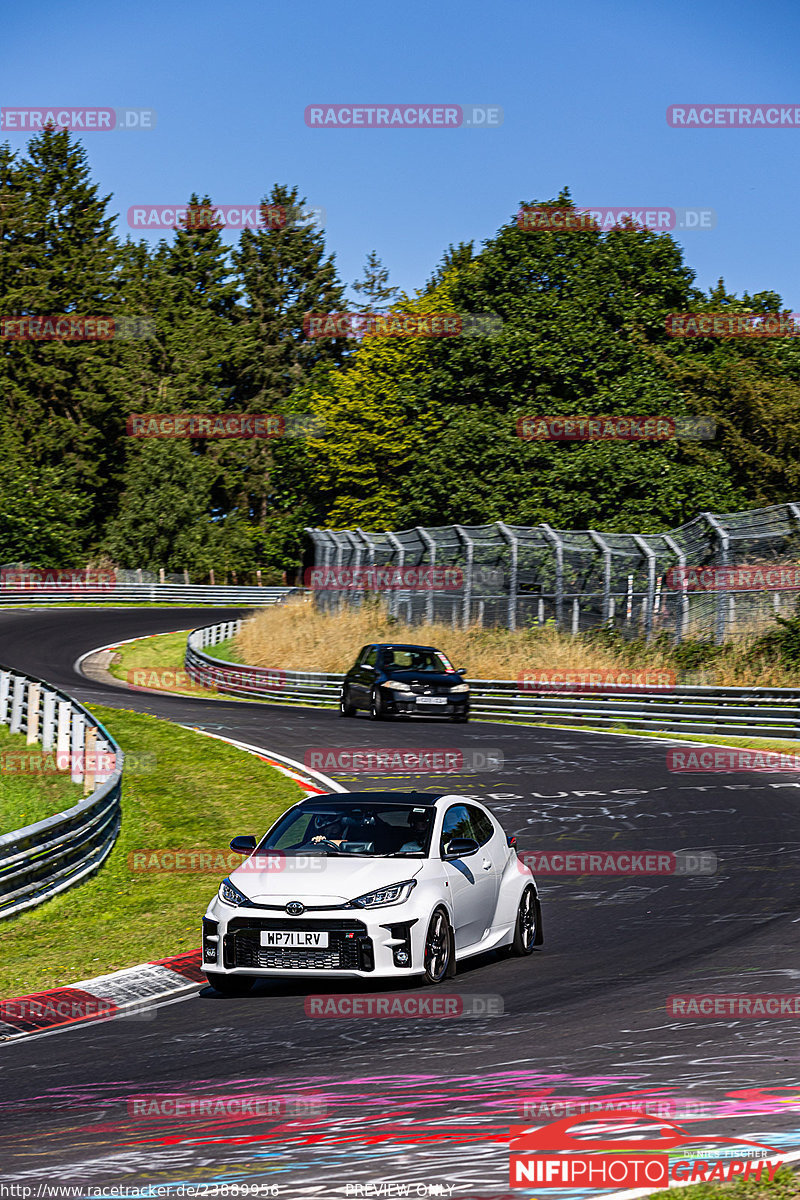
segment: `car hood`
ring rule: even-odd
[[[428,684],[439,686],[452,687],[464,681],[463,677],[455,673],[443,673],[408,670],[394,671],[387,675],[389,679],[411,684],[416,683]]]
[[[262,853],[258,858],[268,863],[267,869],[256,869],[255,857],[246,861],[231,873],[230,879],[249,899],[266,904],[284,904],[294,900],[316,905],[335,904],[352,899],[381,887],[387,887],[415,877],[420,873],[426,860],[415,858],[390,859],[379,858],[304,856],[299,858],[271,856]]]

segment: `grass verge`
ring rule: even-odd
[[[122,800],[123,826],[111,855],[95,876],[35,909],[0,923],[0,996],[8,998],[194,949],[200,944],[200,921],[208,902],[225,872],[162,873],[131,870],[128,855],[140,849],[203,849],[227,852],[230,839],[238,833],[262,834],[278,814],[302,796],[299,786],[254,756],[161,719],[124,710],[92,706],[93,711],[126,752],[156,755],[153,772],[126,776]]]
[[[211,689],[196,684],[186,672],[184,663],[188,630],[178,632],[147,636],[121,646],[112,661],[109,670],[114,677],[129,684],[168,692],[173,694],[214,699],[230,699],[230,697]],[[215,655],[219,647],[214,647]]]
[[[39,757],[42,753],[40,745],[27,746],[25,734],[11,734],[6,726],[0,724],[0,755],[4,756],[0,769],[0,834],[17,830],[68,809],[83,799],[83,786],[72,783],[69,772],[31,774],[13,767],[24,766],[24,761],[20,762],[16,755]],[[12,756],[6,760],[5,754]]]

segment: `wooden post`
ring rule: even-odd
[[[190,579],[188,569],[184,568],[183,574],[184,578],[184,584],[188,586],[190,583]]]
[[[209,572],[210,576],[210,582],[212,587],[215,586],[215,575],[214,570],[212,567]]]
[[[257,580],[257,585],[262,588],[262,571],[259,567],[256,572]]]
[[[84,796],[90,796],[95,789],[96,763],[97,748],[96,750],[97,732],[93,726],[87,726],[85,731],[84,752],[84,777],[83,786]]]
[[[26,744],[30,745],[39,741],[39,722],[41,691],[41,684],[30,682],[28,690],[27,733]]]
[[[165,582],[165,571],[163,567],[159,569],[159,581],[162,586]]]

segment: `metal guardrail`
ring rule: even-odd
[[[223,586],[148,583],[142,584],[118,583],[111,586],[87,586],[64,583],[58,583],[40,587],[21,584],[3,584],[0,588],[0,605],[75,603],[145,603],[260,607],[273,604],[300,590],[291,587]]]
[[[0,920],[21,913],[81,881],[98,868],[112,849],[120,827],[121,816],[120,803],[123,762],[123,752],[105,728],[84,707],[63,692],[34,677],[0,667],[0,723],[8,725],[11,733],[26,733],[28,747],[40,743],[41,752],[68,767],[73,783],[82,783],[92,794],[63,812],[0,837]]]
[[[681,734],[729,734],[733,736],[764,736],[800,739],[800,689],[719,687],[695,685],[635,694],[621,690],[595,693],[531,691],[512,680],[470,680],[472,715],[528,722],[613,729],[622,725],[635,729]],[[204,650],[234,636],[242,628],[240,620],[197,629],[188,635],[185,668],[194,681],[240,698],[267,699],[289,704],[323,707],[338,706],[342,675],[335,673],[295,672],[243,666],[213,658]]]

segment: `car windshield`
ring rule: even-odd
[[[278,850],[286,854],[374,857],[428,857],[434,813],[433,807],[418,807],[388,803],[358,805],[330,803],[326,798],[326,802],[291,810],[282,817],[259,845],[256,854]]]
[[[396,648],[384,651],[383,660],[384,670],[389,673],[411,670],[421,672],[441,673],[454,670],[444,656],[438,652],[433,650],[407,648],[407,649]]]

